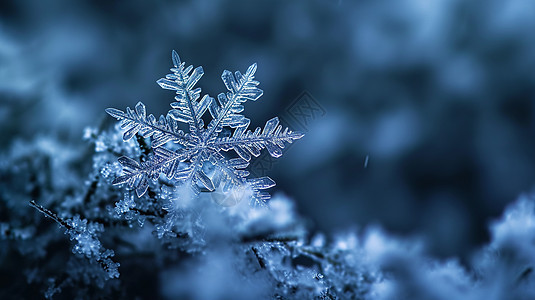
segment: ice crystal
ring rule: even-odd
[[[42,206],[35,203],[35,201],[31,201],[29,204],[48,217],[52,219],[65,229],[71,240],[77,241],[76,242],[72,249],[72,253],[81,255],[93,260],[104,270],[106,274],[105,279],[112,278],[118,278],[119,276],[118,268],[120,264],[113,261],[111,258],[115,255],[113,250],[105,249],[102,245],[98,237],[99,233],[104,231],[104,228],[102,224],[90,222],[75,215],[71,220],[66,220],[60,217],[55,213]]]
[[[192,187],[197,195],[203,187],[211,192],[217,189],[225,192],[237,187],[248,186],[252,191],[252,204],[264,204],[271,196],[263,190],[276,186],[270,177],[248,178],[249,173],[246,169],[252,156],[258,157],[264,148],[274,157],[280,157],[285,144],[301,138],[303,134],[299,132],[294,132],[280,125],[277,117],[268,120],[263,129],[259,127],[254,131],[248,130],[250,122],[242,113],[244,109],[243,103],[249,100],[255,101],[263,95],[263,91],[256,86],[260,83],[253,78],[257,68],[256,64],[251,65],[243,75],[239,70],[234,73],[225,70],[221,77],[228,91],[218,95],[216,100],[208,95],[201,96],[201,88],[195,88],[196,84],[204,74],[203,67],[186,66],[180,59],[177,53],[173,50],[172,55],[173,67],[170,73],[156,82],[163,88],[176,91],[175,102],[170,103],[172,108],[165,116],[160,116],[158,120],[151,114],[147,115],[145,104],[139,102],[133,110],[127,107],[126,112],[112,108],[105,109],[107,113],[121,121],[121,127],[124,131],[123,140],[128,141],[137,134],[145,138],[151,137],[152,153],[146,161],[141,162],[125,156],[118,158],[123,168],[123,175],[116,178],[114,184],[126,184],[135,191],[139,197],[145,194],[151,181],[158,179],[162,173],[175,185],[185,184]],[[202,118],[208,110],[212,119],[206,127]],[[238,157],[228,158],[221,154],[233,150]],[[233,131],[232,136],[223,136],[222,132],[225,127]],[[179,128],[180,122],[188,125],[188,133]],[[179,147],[165,147],[170,142],[176,143]]]

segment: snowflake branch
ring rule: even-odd
[[[293,132],[286,127],[282,132],[282,127],[279,123],[279,119],[276,117],[268,121],[266,122],[263,132],[259,126],[254,132],[247,131],[247,126],[241,127],[235,130],[234,135],[231,137],[218,138],[214,143],[215,148],[220,148],[224,151],[234,150],[240,157],[248,161],[251,159],[251,155],[256,157],[260,155],[260,151],[266,147],[271,156],[276,157],[281,157],[285,142],[290,144],[295,140],[302,138],[304,134],[300,132]]]
[[[226,94],[222,93],[218,95],[218,100],[221,107],[214,101],[210,107],[210,112],[213,118],[208,127],[208,132],[205,136],[205,142],[216,138],[215,133],[221,132],[221,127],[227,125],[234,128],[248,125],[250,121],[243,116],[238,114],[245,109],[239,104],[249,100],[255,101],[263,95],[263,91],[256,86],[260,83],[254,80],[254,76],[257,67],[256,63],[248,68],[244,76],[238,71],[233,75],[230,71],[225,70],[221,77],[230,93]],[[234,114],[229,115],[230,112]]]
[[[174,109],[169,112],[170,116],[176,120],[190,124],[190,130],[194,138],[199,138],[201,133],[204,129],[201,117],[209,106],[211,98],[207,96],[203,97],[200,102],[195,101],[199,98],[201,88],[192,89],[204,74],[203,67],[196,67],[191,74],[189,74],[193,68],[192,65],[184,69],[185,63],[180,61],[178,54],[173,50],[172,55],[174,67],[171,70],[174,74],[169,74],[164,78],[159,79],[157,82],[162,88],[176,91],[177,96],[174,99],[178,101],[170,104]]]
[[[140,132],[143,137],[148,137],[153,136],[152,148],[156,148],[170,141],[174,141],[185,146],[190,139],[182,130],[179,130],[177,124],[173,124],[172,119],[161,116],[158,122],[152,113],[146,117],[146,110],[144,105],[142,102],[138,102],[134,111],[127,107],[126,113],[120,110],[113,108],[107,108],[105,111],[114,118],[121,121],[121,126],[125,131],[123,136],[123,140],[126,141],[130,140],[134,135]]]

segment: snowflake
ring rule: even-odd
[[[121,127],[124,131],[123,140],[128,141],[137,134],[145,138],[151,137],[152,153],[146,161],[141,162],[125,156],[118,159],[123,168],[123,175],[116,178],[112,184],[126,184],[135,191],[139,197],[145,194],[149,186],[149,181],[156,181],[162,173],[175,185],[185,184],[191,186],[197,196],[203,187],[209,191],[220,189],[224,192],[236,187],[248,186],[252,191],[252,203],[263,204],[271,197],[264,190],[275,186],[275,182],[269,177],[247,179],[249,173],[246,169],[252,156],[258,157],[265,147],[272,157],[280,157],[285,144],[303,137],[303,133],[292,131],[279,125],[279,119],[275,117],[267,121],[263,129],[247,130],[251,121],[241,114],[244,110],[243,103],[249,100],[255,101],[263,95],[263,91],[256,86],[260,83],[253,78],[258,65],[252,64],[243,75],[239,70],[233,73],[225,69],[221,77],[228,91],[219,94],[216,100],[207,95],[201,96],[201,88],[193,88],[205,72],[202,67],[185,66],[175,51],[172,51],[172,59],[174,67],[170,69],[172,73],[156,81],[162,88],[176,91],[175,102],[170,103],[172,108],[165,116],[160,116],[158,120],[151,114],[147,115],[145,105],[139,101],[134,110],[127,108],[125,112],[112,108],[105,109],[107,113],[121,121]],[[205,128],[202,118],[208,109],[212,119]],[[233,150],[238,157],[228,158],[221,154]],[[189,132],[185,132],[178,127],[181,122],[189,125]],[[234,133],[229,136],[222,133],[224,129]]]

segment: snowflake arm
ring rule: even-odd
[[[216,174],[214,177],[213,181],[216,186],[222,186],[223,193],[234,187],[248,187],[251,191],[251,199],[250,203],[254,206],[259,205],[265,205],[272,196],[268,193],[261,190],[269,189],[277,184],[269,177],[264,177],[249,179],[245,179],[249,175],[248,171],[244,170],[250,163],[242,158],[235,158],[227,160],[219,153],[214,153],[210,158],[211,163],[216,166]]]
[[[146,193],[149,185],[149,180],[156,180],[159,176],[160,173],[164,173],[168,178],[178,178],[182,177],[181,172],[184,170],[179,170],[179,162],[186,160],[191,153],[191,151],[180,151],[176,152],[170,151],[164,148],[156,148],[154,151],[154,157],[148,161],[140,163],[135,160],[125,156],[120,157],[118,160],[123,167],[123,171],[124,175],[118,177],[111,183],[117,185],[125,183],[131,188],[136,190],[136,194],[140,197]]]
[[[184,145],[188,142],[189,138],[182,130],[178,129],[178,125],[176,121],[168,115],[167,117],[161,116],[157,122],[156,118],[150,113],[147,117],[145,105],[139,101],[134,110],[127,107],[126,112],[113,108],[107,108],[106,112],[113,117],[121,121],[121,127],[124,131],[123,140],[126,141],[130,140],[135,134],[139,133],[144,137],[152,137],[152,147],[156,148],[170,141],[173,141],[178,143]]]
[[[247,161],[251,160],[251,155],[256,157],[260,155],[262,149],[267,148],[267,149],[271,156],[278,158],[282,155],[282,150],[285,146],[284,143],[291,143],[295,140],[299,139],[305,135],[300,132],[294,132],[286,128],[282,131],[282,125],[279,125],[279,119],[276,117],[266,122],[263,130],[259,127],[253,132],[247,129],[248,126],[239,127],[234,132],[232,137],[217,138],[214,144],[216,148],[220,148],[224,151],[234,150],[240,157]]]
[[[215,189],[213,182],[203,170],[202,168],[203,164],[207,159],[206,154],[204,151],[200,153],[193,158],[189,167],[188,168],[188,172],[183,175],[185,175],[183,181],[196,184],[192,184],[192,186],[196,192],[200,192],[196,185],[197,182],[201,183],[204,187],[210,191],[216,190]]]
[[[202,67],[193,68],[193,66],[185,67],[185,62],[181,62],[177,53],[173,49],[172,56],[174,68],[171,68],[172,74],[168,74],[165,78],[161,78],[157,82],[162,88],[176,91],[175,102],[171,103],[172,110],[169,111],[169,115],[175,120],[189,124],[191,133],[197,139],[204,130],[204,125],[201,118],[211,104],[213,98],[206,95],[199,101],[197,101],[200,96],[201,88],[197,88],[193,89],[195,85],[203,75],[204,71]]]
[[[233,74],[227,70],[224,71],[221,77],[225,85],[229,92],[218,94],[218,101],[213,101],[209,108],[210,113],[213,119],[208,126],[208,131],[205,137],[209,141],[213,141],[224,126],[228,126],[232,128],[247,126],[251,121],[240,114],[244,109],[242,104],[248,100],[255,101],[263,95],[263,91],[257,87],[259,82],[253,79],[257,68],[256,63],[249,67],[244,75],[238,70]]]

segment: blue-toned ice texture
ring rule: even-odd
[[[80,297],[199,299],[303,298],[378,299],[533,299],[532,199],[535,174],[535,2],[524,0],[357,0],[322,0],[70,1],[0,1],[0,299],[53,297],[58,299]],[[134,191],[111,183],[124,173],[117,157],[126,156],[142,161],[151,155],[137,136],[123,143],[123,133],[104,109],[113,107],[124,111],[142,100],[148,113],[166,115],[175,95],[155,83],[170,68],[170,51],[175,48],[188,63],[203,67],[202,92],[214,98],[227,88],[220,78],[224,70],[245,70],[256,61],[255,80],[261,81],[262,98],[243,104],[252,131],[278,115],[280,124],[306,136],[284,148],[282,157],[273,160],[266,148],[258,158],[251,157],[248,170],[254,178],[272,177],[278,184],[270,190],[269,212],[241,205],[242,191],[202,193],[198,201],[176,203],[173,186],[160,181],[161,189],[138,198]],[[46,209],[73,228],[60,227],[37,208]],[[173,223],[158,223],[150,218],[173,219]],[[173,211],[168,217],[143,214]],[[230,137],[234,129],[221,131],[220,135]],[[202,119],[207,126],[211,119],[208,112]]]

